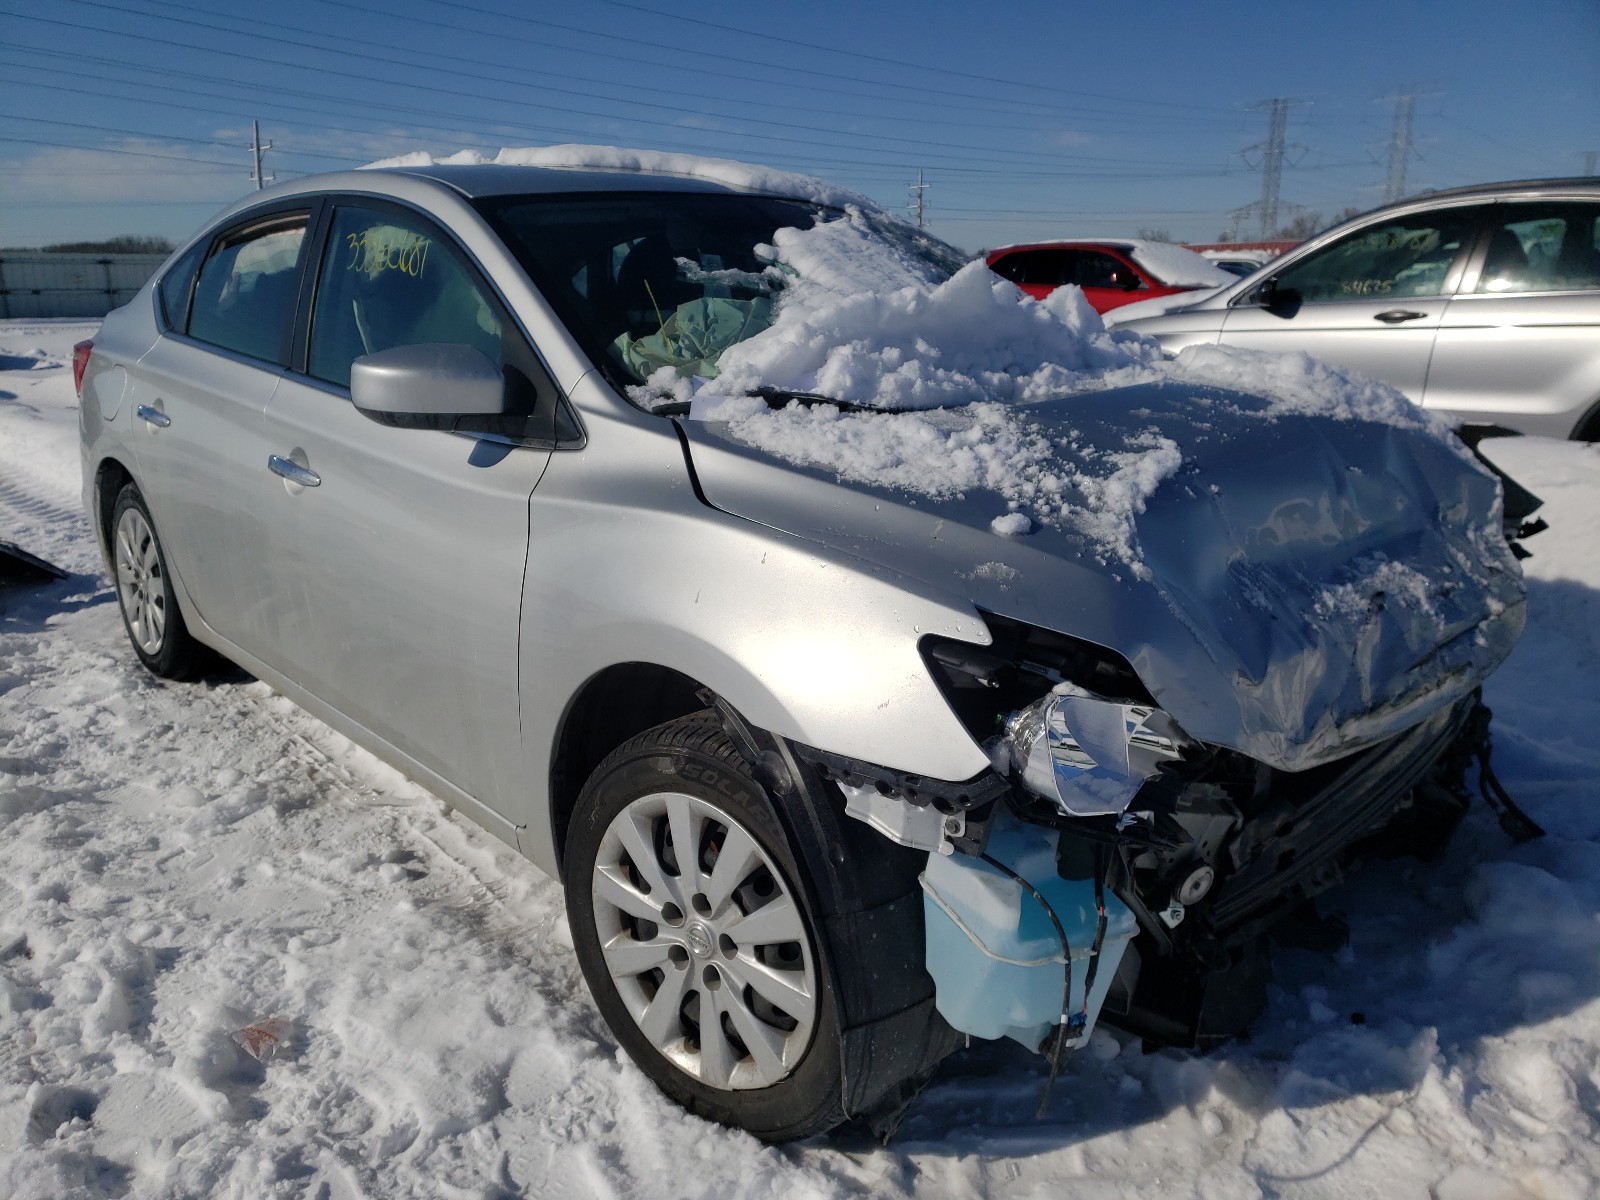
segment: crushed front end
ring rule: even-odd
[[[1051,1056],[1084,1043],[1099,1018],[1160,1044],[1204,1047],[1243,1031],[1264,1005],[1268,972],[1265,935],[1289,922],[1297,937],[1330,937],[1308,903],[1366,858],[1395,853],[1427,854],[1441,846],[1468,805],[1467,769],[1488,757],[1488,712],[1475,688],[1400,731],[1308,768],[1292,771],[1192,737],[1158,705],[1126,661],[1101,647],[987,614],[992,646],[926,637],[923,654],[962,722],[989,752],[994,769],[961,784],[924,779],[810,749],[800,753],[843,790],[848,812],[899,843],[930,853],[923,877],[928,961],[941,1014],[959,1031],[984,1038],[1008,1036]],[[1527,834],[1513,805],[1501,818],[1513,833]]]

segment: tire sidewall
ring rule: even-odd
[[[843,1119],[838,1005],[812,898],[765,790],[737,763],[695,748],[638,744],[674,726],[689,726],[691,718],[652,731],[619,750],[596,770],[578,799],[565,850],[567,906],[575,951],[597,1005],[628,1056],[671,1098],[702,1117],[747,1129],[758,1137],[778,1141],[822,1131]],[[680,791],[716,806],[748,831],[779,867],[805,921],[818,989],[817,1020],[810,1044],[795,1070],[768,1088],[733,1091],[711,1088],[686,1074],[654,1048],[616,992],[595,932],[592,875],[601,840],[614,817],[640,796],[663,791]]]

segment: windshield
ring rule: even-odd
[[[621,386],[640,385],[666,368],[679,379],[715,379],[723,351],[770,328],[792,267],[780,261],[774,243],[779,229],[807,230],[845,215],[807,202],[738,194],[609,192],[488,198],[479,206],[591,359]],[[943,243],[882,214],[855,214],[870,231],[923,263],[930,273],[944,279],[961,266],[961,255]]]

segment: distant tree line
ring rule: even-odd
[[[126,235],[122,235],[98,241],[65,242],[40,247],[43,252],[58,253],[148,254],[169,254],[176,248],[167,238]]]

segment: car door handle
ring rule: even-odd
[[[271,455],[268,459],[268,466],[271,471],[289,481],[308,487],[320,486],[321,477],[309,469],[281,456]]]
[[[162,412],[146,405],[141,404],[136,407],[136,417],[157,428],[168,428],[171,424],[171,419]]]
[[[1419,311],[1400,309],[1390,309],[1375,315],[1374,319],[1387,324],[1398,324],[1423,318],[1428,314]]]

